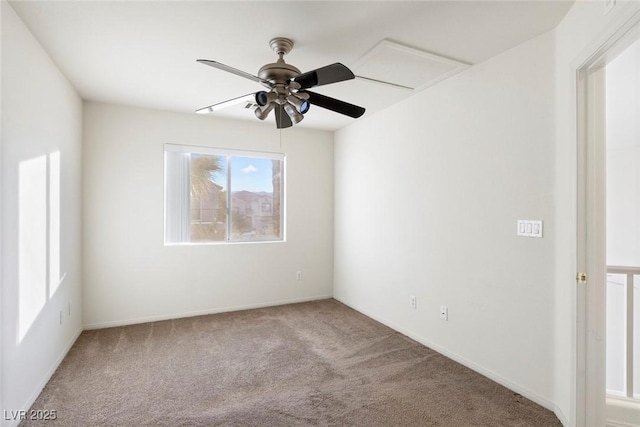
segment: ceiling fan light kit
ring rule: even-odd
[[[287,97],[287,102],[292,105],[296,107],[296,108],[300,113],[305,114],[309,109],[310,105],[308,101],[297,96],[298,95],[291,95]]]
[[[304,115],[308,112],[311,104],[342,114],[355,118],[362,116],[366,109],[352,104],[309,91],[310,88],[352,79],[356,77],[344,64],[336,63],[304,73],[294,66],[284,62],[284,56],[290,52],[294,45],[293,41],[287,38],[279,37],[271,40],[269,44],[278,56],[278,60],[273,63],[266,64],[259,69],[257,76],[236,69],[215,61],[199,59],[199,62],[259,83],[270,90],[260,91],[198,109],[196,112],[206,114],[231,105],[246,101],[248,97],[258,105],[254,112],[258,119],[265,120],[273,110],[278,129],[286,128],[298,123],[304,119]]]
[[[254,110],[256,117],[261,120],[264,120],[273,109],[274,107],[274,103],[270,103],[263,106],[260,106]]]

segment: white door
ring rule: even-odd
[[[606,186],[607,179],[606,158],[606,66],[622,52],[640,38],[640,16],[633,20],[629,21],[595,51],[577,71],[578,172],[577,232],[578,273],[586,273],[586,283],[582,283],[578,274],[577,307],[577,385],[577,426],[605,426],[606,378],[606,286],[607,281]]]

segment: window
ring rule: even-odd
[[[284,177],[284,155],[277,153],[254,152],[165,144],[165,244],[214,242],[271,241],[283,240]]]

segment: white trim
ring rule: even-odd
[[[90,330],[124,326],[151,322],[178,319],[205,315],[269,307],[321,300],[334,298],[332,295],[320,295],[316,296],[258,303],[233,306],[223,307],[194,311],[173,313],[171,314],[129,319],[114,321],[100,322],[83,325],[84,330]]]
[[[617,17],[611,20],[604,28],[574,59],[571,63],[570,71],[573,77],[575,91],[573,95],[576,102],[575,115],[577,136],[575,157],[576,161],[575,178],[575,215],[577,227],[576,242],[576,272],[588,272],[588,265],[585,252],[580,248],[586,248],[586,217],[580,212],[585,212],[585,199],[581,189],[584,185],[583,168],[586,152],[586,140],[589,136],[586,120],[588,112],[586,75],[591,68],[600,66],[618,52],[619,46],[635,32],[634,28],[640,21],[640,2],[627,2],[624,8],[620,4]],[[594,408],[593,396],[596,391],[592,382],[587,382],[587,378],[592,378],[605,368],[601,361],[595,362],[598,357],[589,349],[594,347],[588,343],[594,338],[590,332],[588,309],[589,300],[586,295],[587,291],[583,284],[574,287],[575,315],[575,357],[572,375],[574,382],[571,404],[576,425],[580,426],[593,424],[594,411],[604,411],[604,399],[602,399],[602,407]],[[590,277],[595,278],[592,272]]]
[[[235,244],[254,244],[277,243],[286,243],[285,238],[277,240],[273,239],[265,240],[256,239],[254,240],[227,240],[215,241],[175,242],[164,242],[164,247],[197,246],[226,245]]]
[[[39,396],[44,388],[60,365],[82,332],[84,330],[79,329],[67,344],[57,359],[56,359],[51,367],[44,376],[42,380],[25,402],[21,407],[20,410],[28,411]],[[6,422],[5,426],[8,427],[16,426],[21,422],[20,418],[15,420],[2,420]]]
[[[612,420],[606,420],[605,427],[639,427],[640,425],[640,424],[632,424],[624,422]]]
[[[555,403],[553,412],[559,420],[563,426],[568,426],[570,425],[568,417],[565,414],[562,410],[562,408],[556,404]]]
[[[191,205],[190,182],[191,160],[189,153],[180,151],[170,151],[164,150],[164,243],[178,243],[190,241],[191,221]]]
[[[283,160],[287,156],[283,153],[275,152],[267,152],[246,150],[228,149],[209,147],[185,145],[173,144],[166,143],[164,146],[164,151],[172,152],[195,153],[199,154],[222,155],[234,157],[254,157],[275,160]]]
[[[606,426],[617,427],[640,427],[640,401],[622,396],[618,397],[618,396],[607,395],[606,400]]]
[[[637,398],[630,398],[626,396],[622,395],[617,395],[607,394],[607,403],[614,403],[622,405],[628,405],[637,406],[640,411],[640,400]]]
[[[517,384],[494,372],[464,357],[452,352],[422,336],[406,329],[385,318],[376,315],[363,308],[334,296],[333,298],[361,313],[395,330],[429,348],[449,358],[517,393],[555,413],[558,408],[555,403],[542,396],[537,393]]]

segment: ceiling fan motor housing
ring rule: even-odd
[[[285,84],[290,79],[302,73],[294,66],[286,64],[283,57],[290,52],[294,45],[293,41],[287,38],[279,37],[271,40],[269,44],[275,52],[279,55],[279,59],[274,63],[265,64],[258,72],[258,77],[272,82],[276,84]]]

